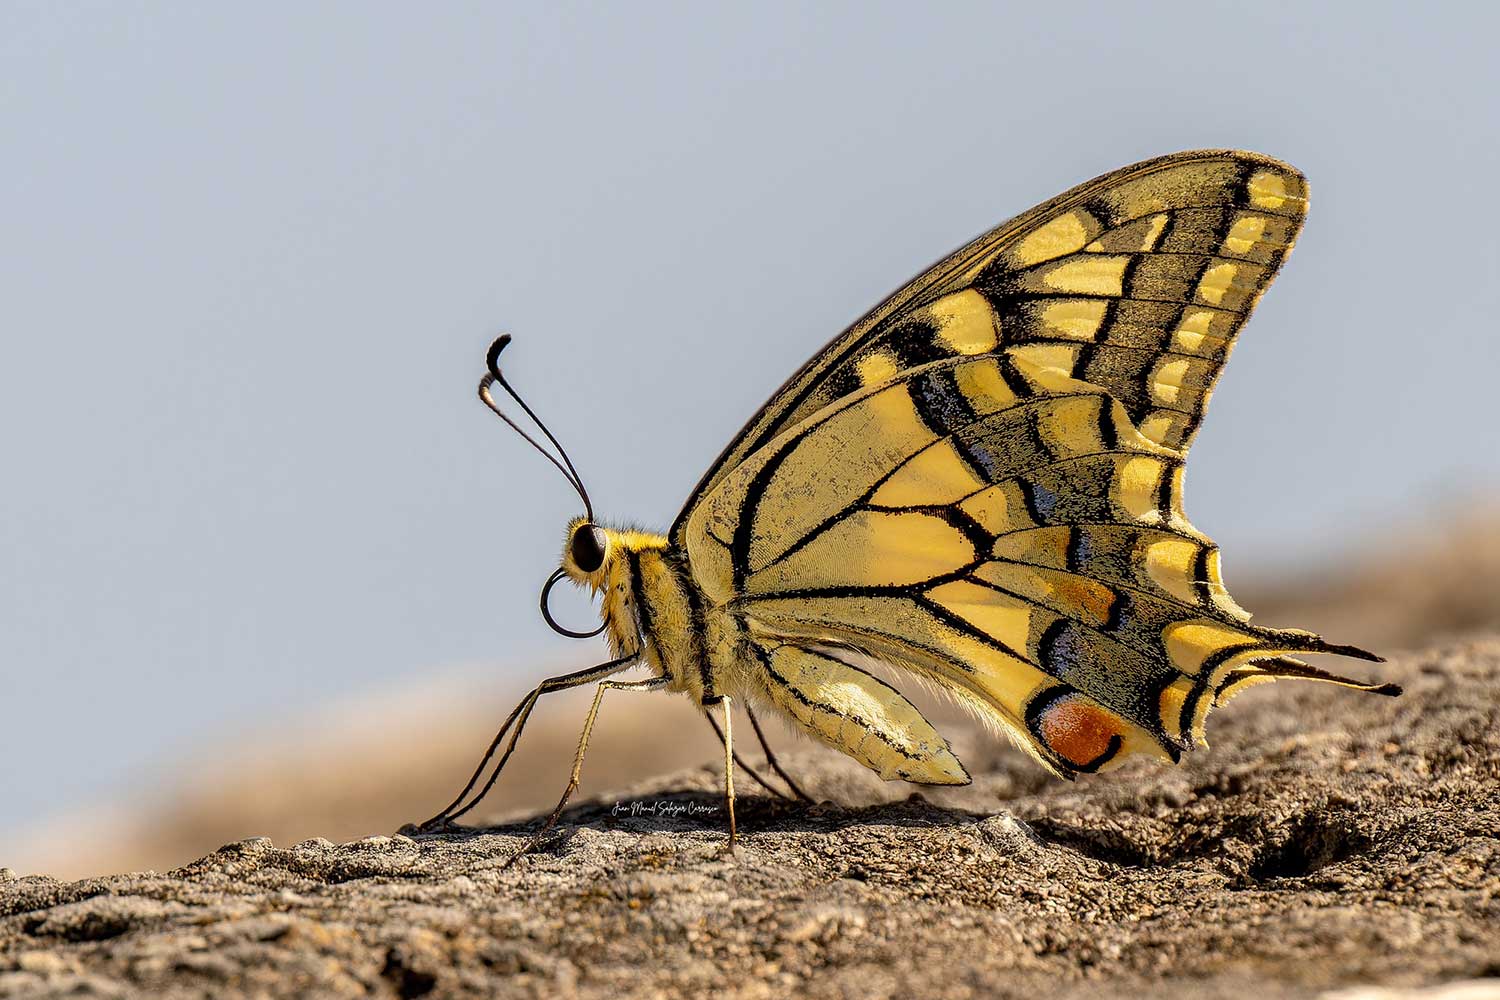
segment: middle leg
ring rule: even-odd
[[[703,698],[702,703],[705,707],[717,704],[723,706],[723,732],[725,751],[725,793],[730,829],[728,849],[733,854],[737,841],[737,831],[734,806],[735,797],[733,783],[734,756],[732,744],[732,698],[727,695],[716,695]]]
[[[794,798],[769,783],[758,772],[745,762],[737,751],[732,754],[735,764],[766,790],[777,797],[791,802]],[[704,708],[704,717],[715,733],[722,747],[726,742],[725,735],[709,709]]]

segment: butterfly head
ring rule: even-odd
[[[591,585],[597,589],[607,573],[607,566],[613,554],[614,547],[609,531],[596,525],[587,516],[573,519],[569,526],[568,539],[563,553],[562,570],[576,583]]]

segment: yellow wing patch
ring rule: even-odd
[[[971,779],[945,741],[912,704],[891,687],[863,669],[838,659],[832,652],[820,652],[781,642],[757,645],[763,693],[806,733],[858,760],[885,779],[944,785],[967,784]]]

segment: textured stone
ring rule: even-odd
[[[777,997],[1088,997],[1111,994],[1210,996],[1475,997],[1500,994],[1500,939],[1500,640],[1475,640],[1402,657],[1379,671],[1408,690],[1395,701],[1290,682],[1250,692],[1212,720],[1214,747],[1174,769],[1143,762],[1071,784],[1039,780],[1019,754],[991,753],[968,791],[873,805],[798,805],[755,795],[741,799],[738,855],[723,853],[722,811],[613,809],[613,802],[575,807],[539,852],[504,867],[531,827],[524,825],[432,836],[375,836],[338,846],[320,838],[281,848],[260,837],[236,842],[178,870],[64,882],[39,876],[0,878],[0,996],[166,997],[297,996]],[[712,774],[699,770],[637,787],[619,799],[715,809]],[[789,755],[786,762],[818,790],[837,787],[837,761],[814,749]]]

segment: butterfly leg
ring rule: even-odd
[[[581,733],[569,781],[558,803],[546,820],[543,826],[503,867],[508,868],[522,856],[536,847],[554,827],[572,794],[577,790],[581,777],[581,770],[591,734],[605,692],[610,689],[625,690],[653,690],[667,685],[670,681],[669,676],[654,676],[640,681],[628,682],[605,680],[599,684]]]
[[[764,734],[756,716],[751,707],[747,702],[746,711],[753,728],[764,751],[769,765],[773,770],[788,786],[797,798],[806,803],[811,803],[815,801],[797,785],[786,771],[781,767]]]
[[[792,801],[792,797],[770,784],[757,772],[746,763],[737,752],[733,752],[734,763],[767,791],[781,799]],[[722,746],[726,743],[724,733],[709,711],[705,708],[704,717],[714,731]]]
[[[535,704],[543,694],[570,689],[623,671],[633,664],[633,658],[625,657],[569,674],[545,679],[523,699],[509,715],[489,746],[463,790],[444,810],[415,827],[416,831],[423,832],[445,827],[475,807],[491,790],[515,748]],[[460,808],[465,798],[478,782],[484,770],[513,724],[515,729],[506,748],[488,781],[474,798]]]
[[[716,695],[703,698],[702,703],[705,707],[718,704],[723,706],[723,734],[725,750],[725,793],[730,829],[728,851],[733,854],[737,841],[737,831],[734,806],[735,797],[733,783],[734,754],[732,747],[732,698],[727,695]]]

